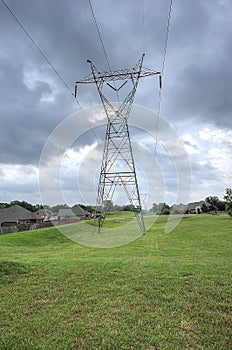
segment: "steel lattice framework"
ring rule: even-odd
[[[76,84],[85,83],[95,83],[107,118],[107,122],[103,156],[99,180],[95,217],[98,216],[98,232],[102,227],[107,209],[104,205],[105,201],[112,200],[117,186],[122,186],[131,205],[135,206],[135,214],[137,218],[138,224],[142,232],[145,232],[145,228],[137,178],[128,125],[128,118],[130,113],[138,83],[140,78],[160,74],[160,72],[155,71],[142,67],[144,57],[144,53],[137,63],[132,69],[128,69],[106,72],[99,72],[95,66],[90,60],[86,61],[90,64],[91,70],[91,74],[76,82]],[[115,106],[107,99],[102,90],[105,84],[118,95],[119,89],[120,91],[129,80],[132,84],[132,88],[123,101]],[[118,89],[116,87],[115,81],[122,80],[123,82]],[[109,84],[113,81],[113,85]]]

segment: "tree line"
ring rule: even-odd
[[[209,196],[205,198],[205,203],[201,206],[201,210],[203,213],[212,212],[225,211],[232,217],[232,188],[226,188],[225,193],[223,197],[224,200],[220,200],[217,196]],[[53,206],[36,204],[34,205],[25,201],[14,200],[9,203],[0,203],[0,209],[9,207],[17,204],[32,212],[35,212],[40,209],[45,209],[51,212],[56,216],[59,210],[60,209],[67,209],[70,207],[66,204],[60,204]],[[135,206],[130,204],[124,205],[120,205],[114,204],[112,200],[106,200],[103,204],[103,208],[106,212],[129,211],[136,212],[139,210]],[[150,208],[149,212],[159,215],[168,215],[174,213],[171,207],[167,203],[163,202],[158,204],[154,203],[153,204],[152,208]],[[95,212],[95,206],[79,204],[79,206],[91,213]]]
[[[0,209],[7,208],[8,208],[14,205],[19,205],[24,208],[32,212],[36,212],[37,210],[45,208],[43,206],[43,205],[38,204],[34,205],[29,203],[25,201],[14,200],[9,203],[0,203]]]

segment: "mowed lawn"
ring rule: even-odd
[[[163,232],[167,217],[160,217],[147,233],[129,244],[110,249],[90,248],[76,244],[64,236],[55,228],[51,228],[5,235],[0,236],[0,350],[27,349],[159,349],[206,349],[225,350],[232,349],[231,330],[231,273],[232,269],[231,248],[232,218],[225,215],[198,215],[184,217],[176,229],[170,233]]]

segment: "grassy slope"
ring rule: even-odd
[[[145,349],[232,349],[230,325],[231,271],[231,235],[232,219],[226,216],[202,216],[186,217],[172,233],[166,235],[163,230],[166,218],[160,217],[153,227],[146,235],[127,245],[112,249],[96,249],[79,246],[63,236],[54,228],[0,236],[0,280],[1,284],[0,297],[0,349]]]

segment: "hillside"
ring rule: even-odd
[[[56,228],[50,228],[5,235],[0,236],[0,311],[0,349],[110,349],[232,349],[230,323],[232,254],[231,245],[232,219],[227,216],[198,215],[200,216],[185,216],[175,230],[168,234],[164,232],[166,217],[160,217],[153,227],[145,235],[126,245],[112,249],[89,248],[75,243],[59,233]]]

